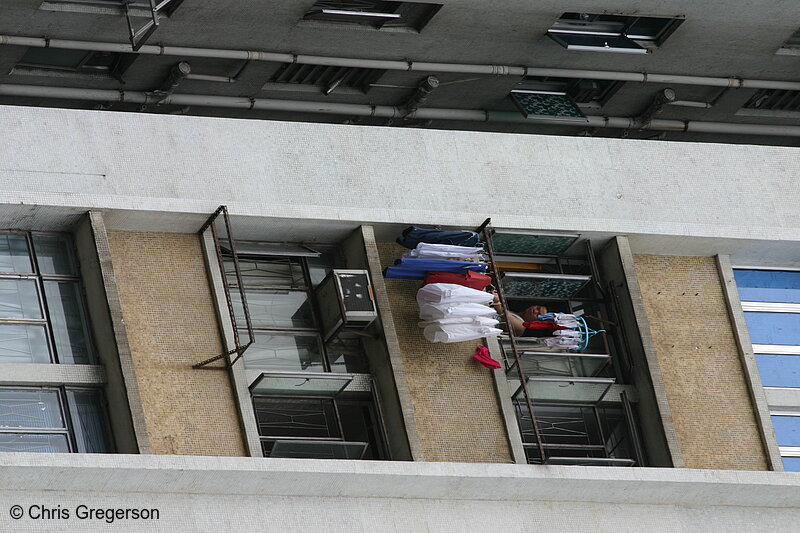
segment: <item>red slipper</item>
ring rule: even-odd
[[[483,366],[490,369],[498,369],[502,367],[501,363],[492,358],[489,351],[486,347],[481,345],[477,347],[476,351],[473,355],[473,358]]]

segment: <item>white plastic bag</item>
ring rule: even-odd
[[[487,304],[492,302],[494,297],[491,293],[474,289],[457,284],[443,283],[432,283],[424,286],[418,290],[416,298],[419,305],[430,303],[446,303],[450,304],[461,303],[472,303]]]
[[[494,309],[488,306],[477,303],[463,303],[459,304],[437,303],[426,303],[420,306],[420,311],[419,316],[422,321],[431,321],[445,318],[466,317],[489,316],[495,314]]]
[[[449,324],[445,325],[432,325],[425,327],[423,333],[426,339],[431,342],[438,342],[447,343],[460,342],[498,336],[502,334],[502,330],[490,327],[465,324]]]
[[[425,327],[433,325],[465,324],[469,324],[471,325],[493,327],[499,324],[499,320],[485,316],[478,316],[474,317],[454,317],[446,318],[430,321],[423,321],[418,323],[420,327]]]
[[[464,260],[480,260],[482,256],[483,247],[469,247],[439,244],[419,243],[415,249],[411,250],[405,254],[406,257],[427,258],[456,258]]]

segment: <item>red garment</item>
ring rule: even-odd
[[[492,283],[492,278],[488,275],[472,271],[461,273],[433,272],[428,272],[424,279],[424,285],[432,283],[449,283],[456,284],[479,290],[483,290]]]
[[[489,351],[487,347],[480,345],[482,346],[478,346],[474,354],[473,353],[473,358],[483,366],[490,369],[498,369],[502,367],[501,363],[492,358]]]
[[[558,325],[552,321],[531,321],[529,322],[523,322],[523,326],[527,329],[546,331],[553,331],[557,330],[570,329],[563,326]]]

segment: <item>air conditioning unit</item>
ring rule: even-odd
[[[363,329],[369,326],[377,317],[377,310],[367,270],[353,270],[335,269],[320,283],[316,290],[316,296],[319,307],[323,335],[326,342],[343,329]]]

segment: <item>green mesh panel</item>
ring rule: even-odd
[[[558,255],[562,254],[576,241],[577,237],[573,236],[543,236],[520,234],[514,234],[496,233],[492,239],[495,253],[502,254]]]
[[[519,109],[527,117],[537,116],[558,117],[585,120],[584,115],[572,101],[568,97],[563,95],[541,94],[519,93],[512,93],[511,96]]]
[[[502,282],[505,295],[511,297],[517,296],[522,297],[563,298],[570,298],[577,294],[587,282],[585,279],[533,279],[505,277]]]

